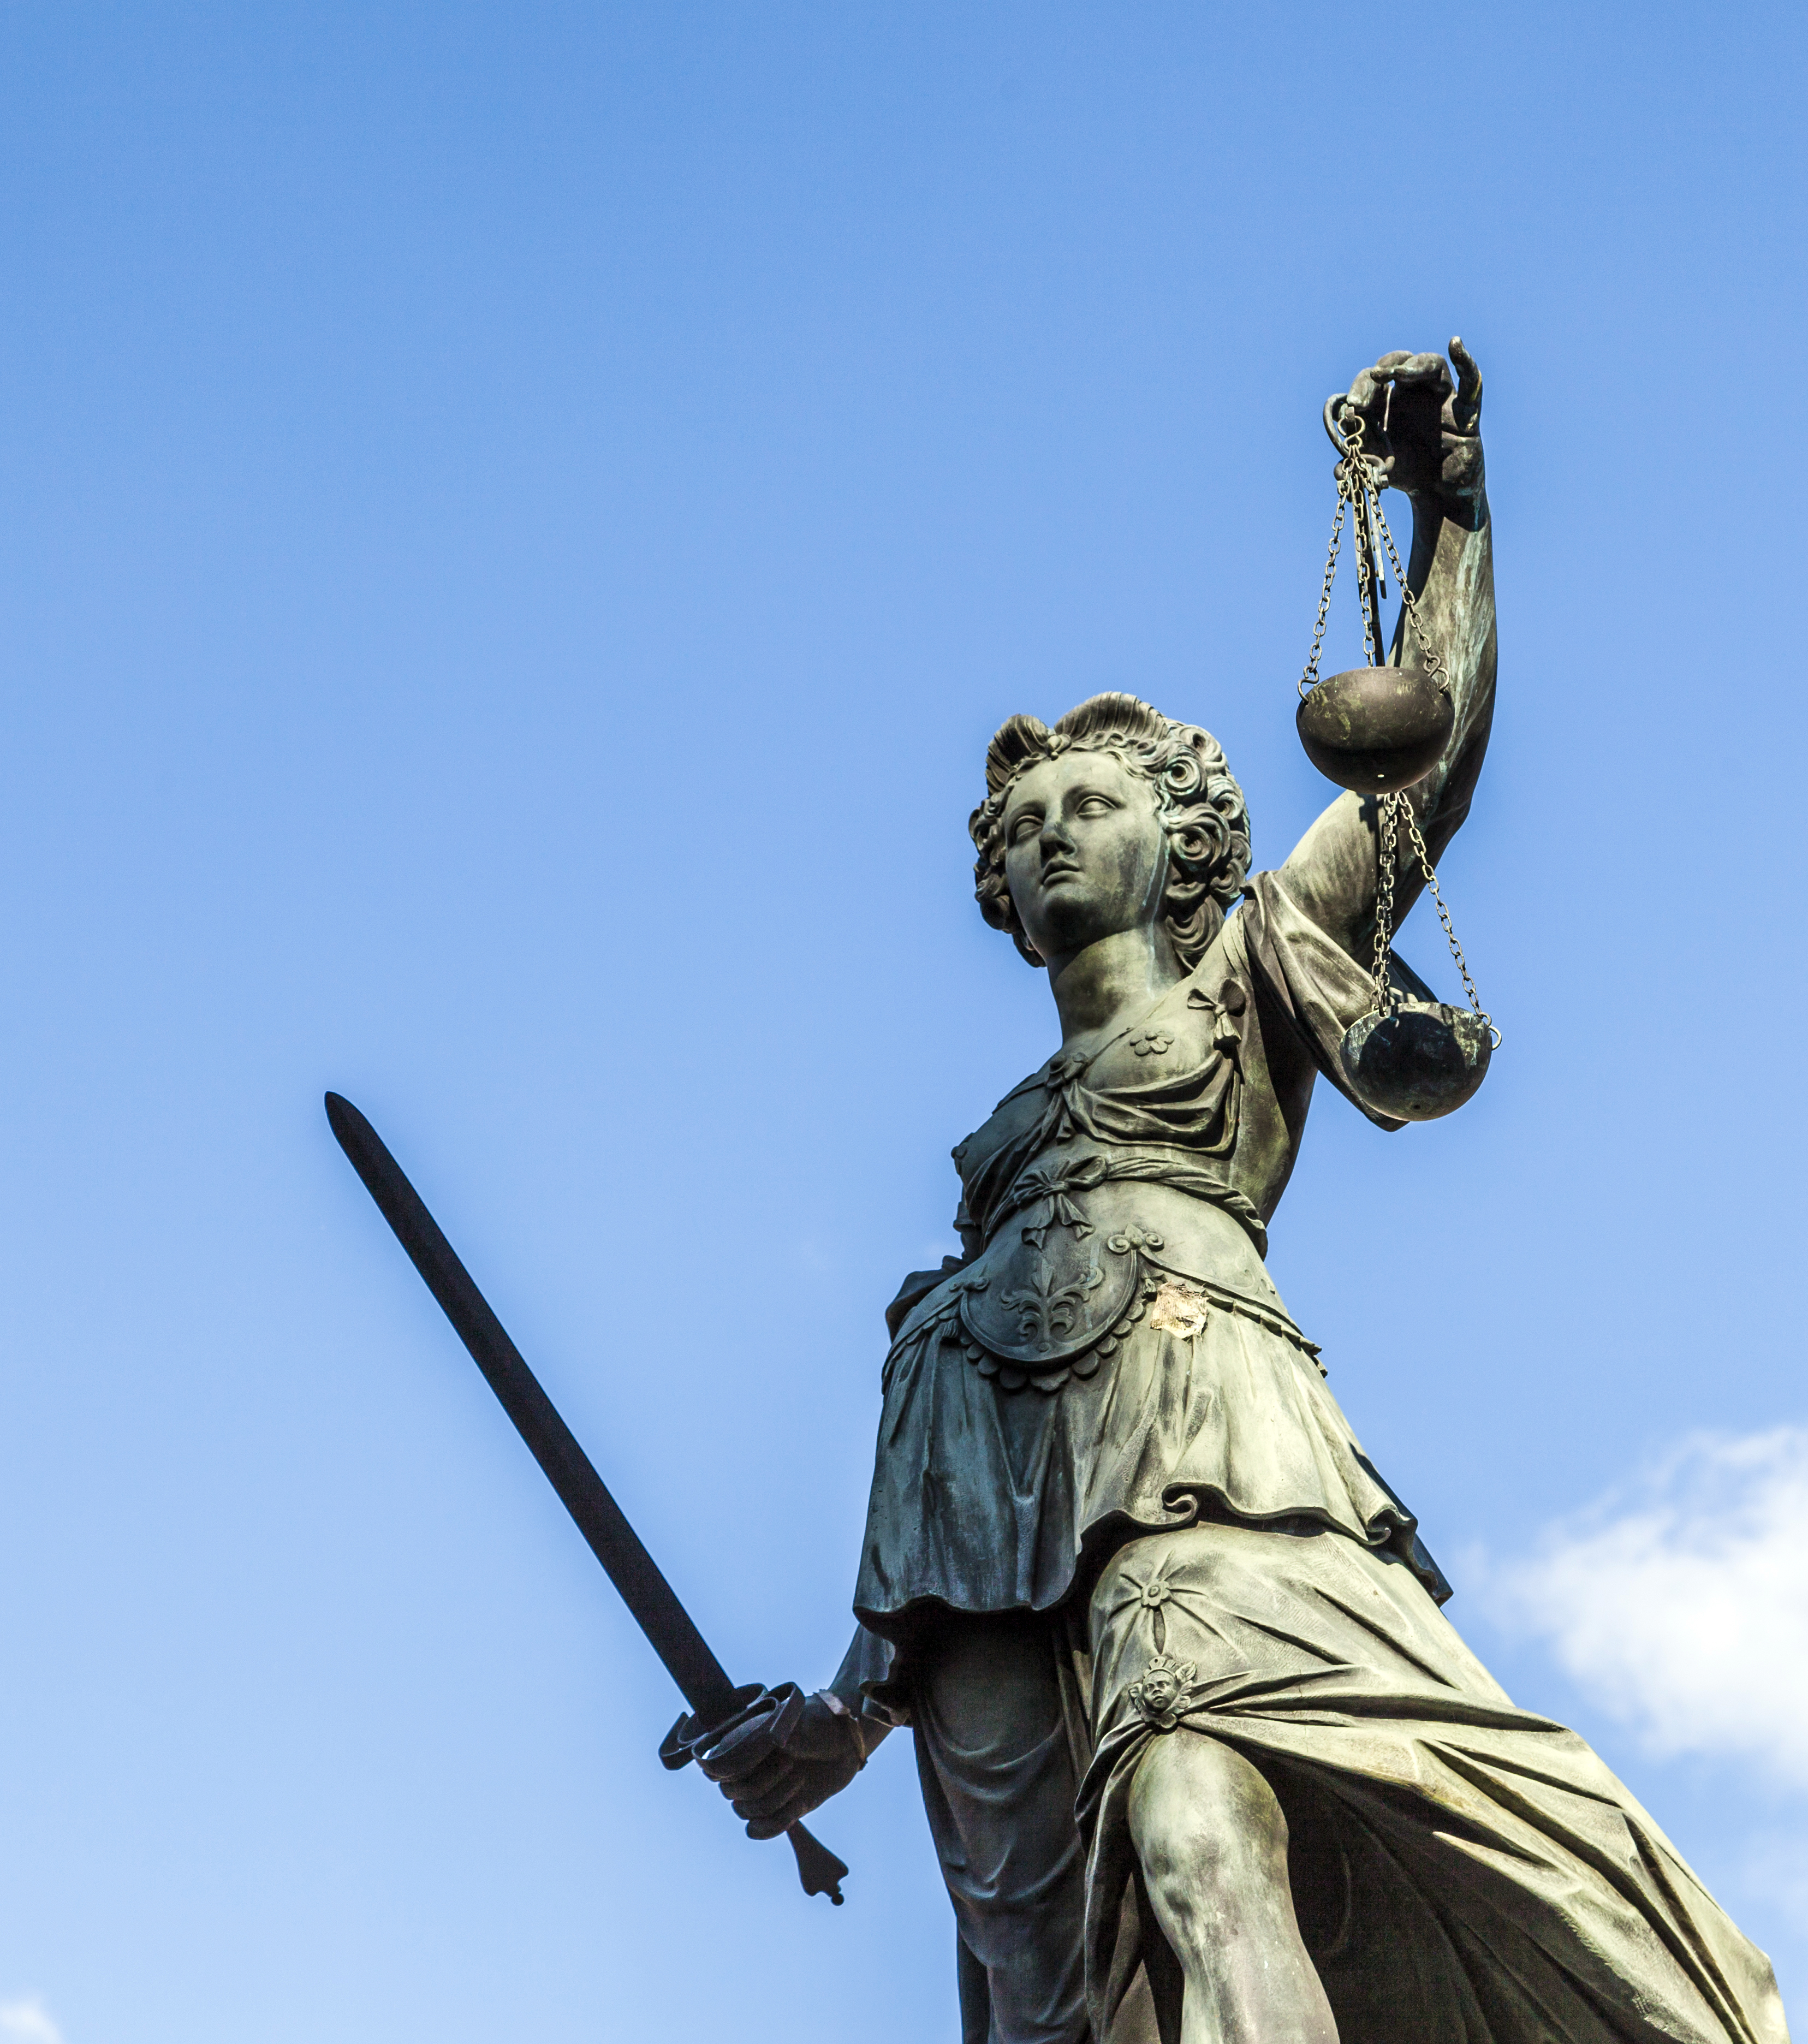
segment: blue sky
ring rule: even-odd
[[[1224,742],[1275,864],[1327,795],[1292,730],[1330,504],[1322,397],[1380,352],[1461,333],[1480,357],[1499,550],[1502,708],[1475,817],[1444,868],[1484,999],[1507,1032],[1487,1086],[1454,1120],[1389,1139],[1327,1096],[1274,1231],[1272,1268],[1334,1386],[1457,1583],[1453,1616],[1519,1701],[1568,1717],[1600,1745],[1808,2007],[1808,1396],[1801,1377],[1801,495],[1804,30],[1798,10],[1471,6],[1409,19],[1346,7],[12,5],[0,13],[0,2038],[63,2044],[549,2044],[667,2035],[902,2043],[953,2033],[952,1943],[904,1740],[890,1744],[817,1827],[854,1866],[846,1908],[798,1895],[781,1847],[754,1848],[695,1776],[668,1777],[653,1750],[677,1700],[332,1144],[319,1095],[328,1085],[366,1109],[409,1168],[722,1654],[739,1675],[826,1679],[846,1631],[876,1412],[882,1309],[900,1274],[950,1245],[950,1147],[1051,1046],[1038,976],[980,923],[964,826],[987,735],[1019,709],[1053,716],[1102,686],[1129,687]],[[1402,948],[1449,986],[1422,910]]]

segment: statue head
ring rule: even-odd
[[[987,749],[987,794],[969,821],[977,851],[976,893],[985,920],[1011,936],[1021,955],[1032,965],[1139,924],[1157,924],[1184,970],[1203,956],[1240,892],[1249,858],[1249,823],[1242,795],[1215,740],[1202,728],[1173,720],[1131,694],[1110,692],[1092,697],[1049,728],[1033,717],[1014,716],[1000,728]]]

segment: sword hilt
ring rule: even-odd
[[[770,1715],[773,1719],[767,1734],[776,1742],[781,1742],[801,1716],[804,1699],[797,1685],[789,1682],[772,1691],[757,1683],[735,1689],[717,1709],[680,1716],[660,1745],[659,1758],[667,1769],[678,1770],[732,1734]],[[844,1902],[839,1884],[848,1875],[849,1869],[800,1822],[788,1827],[785,1834],[796,1855],[799,1877],[806,1895],[826,1894],[835,1907]]]

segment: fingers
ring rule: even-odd
[[[743,1727],[696,1758],[699,1768],[708,1777],[720,1785],[732,1785],[750,1777],[770,1760],[777,1758],[779,1750],[768,1719]]]
[[[1459,336],[1453,336],[1449,344],[1449,357],[1457,372],[1457,388],[1452,406],[1452,422],[1457,431],[1467,433],[1474,432],[1481,404],[1483,382],[1479,367]]]
[[[1378,368],[1364,370],[1358,375],[1346,393],[1333,392],[1326,402],[1322,416],[1326,432],[1340,455],[1347,452],[1342,421],[1346,407],[1360,413],[1368,427],[1379,430],[1387,397],[1387,386],[1384,375],[1377,381]],[[1377,451],[1371,440],[1369,452]]]
[[[1480,373],[1459,338],[1452,340],[1450,354],[1459,375],[1453,387],[1449,367],[1441,355],[1434,352],[1389,352],[1357,374],[1346,394],[1333,394],[1326,405],[1327,420],[1334,419],[1336,409],[1345,402],[1367,413],[1384,401],[1386,386],[1391,383],[1399,389],[1430,389],[1445,398],[1456,388],[1459,403],[1472,394],[1479,404]]]
[[[719,1781],[716,1785],[723,1795],[739,1808],[743,1803],[756,1804],[778,1790],[788,1791],[798,1773],[794,1762],[782,1753],[773,1753],[757,1766],[731,1780]]]
[[[1373,478],[1384,486],[1457,499],[1475,496],[1480,486],[1480,444],[1476,428],[1481,394],[1480,371],[1458,336],[1451,340],[1449,363],[1437,353],[1390,351],[1357,375],[1346,394],[1327,400],[1323,415],[1325,430],[1342,456],[1349,453],[1346,424],[1361,419],[1362,450]]]
[[[1426,390],[1435,394],[1441,401],[1449,395],[1453,386],[1449,367],[1440,355],[1422,353],[1386,359],[1395,364],[1389,372],[1396,390]]]
[[[791,1781],[763,1796],[735,1800],[731,1805],[736,1815],[750,1822],[776,1822],[781,1828],[814,1806],[814,1798],[795,1781]]]
[[[1401,390],[1430,388],[1442,397],[1448,394],[1452,386],[1449,368],[1441,356],[1434,353],[1410,353],[1405,351],[1392,351],[1383,355],[1373,367],[1361,371],[1350,387],[1347,401],[1366,412],[1384,402],[1388,384]]]
[[[807,1807],[799,1809],[795,1815],[788,1815],[780,1818],[757,1819],[748,1822],[746,1827],[747,1835],[754,1840],[766,1840],[781,1835],[808,1812]]]
[[[781,1830],[814,1807],[820,1797],[812,1792],[816,1785],[789,1766],[749,1792],[723,1789],[737,1816],[751,1823],[770,1824]]]
[[[1381,404],[1388,374],[1379,366],[1373,368],[1365,368],[1360,371],[1350,386],[1347,402],[1366,416],[1374,413]]]
[[[747,1835],[758,1840],[778,1836],[817,1808],[822,1798],[801,1786],[780,1804],[758,1812],[747,1813]]]

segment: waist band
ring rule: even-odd
[[[1265,1258],[1268,1235],[1258,1212],[1249,1199],[1213,1173],[1181,1156],[1127,1150],[1035,1162],[1020,1172],[988,1221],[985,1237],[988,1243],[1007,1219],[1034,1208],[1038,1211],[1025,1228],[1026,1238],[1037,1241],[1050,1226],[1068,1226],[1081,1234],[1090,1232],[1092,1226],[1074,1196],[1113,1181],[1158,1183],[1225,1211],[1244,1228],[1259,1254]]]

